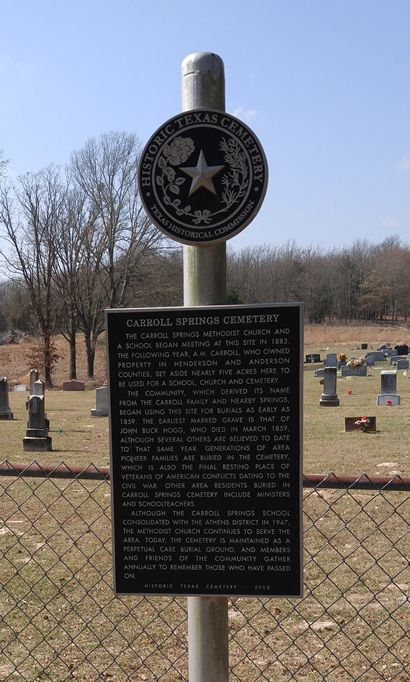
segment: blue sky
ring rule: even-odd
[[[226,77],[226,110],[245,121],[259,137],[268,159],[270,179],[264,204],[254,222],[229,242],[234,249],[293,240],[300,246],[342,247],[362,238],[376,244],[394,233],[408,244],[410,231],[410,0],[210,0],[203,2],[149,0],[0,0],[0,147],[10,159],[11,176],[41,169],[51,163],[66,164],[72,151],[81,148],[88,138],[113,130],[135,132],[143,144],[159,125],[180,111],[180,66],[184,56],[197,51],[212,51],[223,57]]]

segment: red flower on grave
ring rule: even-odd
[[[348,389],[348,395],[352,395],[353,392],[352,389]]]
[[[387,400],[386,401],[386,405],[391,406],[393,403],[394,402],[390,399],[389,399]]]
[[[365,416],[363,416],[361,417],[356,422],[355,420],[355,424],[361,431],[366,432],[367,430],[368,425],[370,424],[370,420]]]

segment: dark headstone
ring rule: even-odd
[[[383,396],[383,394],[392,393],[397,394],[397,374],[396,370],[387,370],[381,372],[381,388],[380,392]]]
[[[24,451],[48,451],[52,450],[52,441],[50,436],[48,436],[48,429],[46,424],[44,396],[40,395],[31,395],[28,400],[29,421],[26,435],[23,439],[23,447]]]
[[[30,395],[34,395],[34,383],[39,379],[39,375],[38,370],[34,369],[31,369],[29,373],[29,387]]]
[[[397,360],[401,360],[403,356],[399,355],[391,355],[389,359],[389,364],[394,366],[395,365],[396,365]]]
[[[62,385],[62,390],[65,391],[83,391],[85,390],[85,386],[84,382],[77,380],[72,379],[74,380],[65,381]]]
[[[321,362],[321,359],[320,354],[309,354],[305,356],[305,362],[308,363],[316,363]]]
[[[408,345],[396,345],[395,348],[397,355],[408,355]]]
[[[372,357],[376,362],[380,361],[384,361],[386,356],[385,357],[385,353],[382,349],[377,351],[371,351],[367,352],[366,357],[365,355],[366,359]]]
[[[371,433],[376,431],[376,419],[375,415],[370,417],[365,417],[368,421],[364,428],[359,424],[356,423],[363,418],[361,417],[345,417],[345,432],[350,432],[364,430]]]
[[[341,367],[341,375],[342,377],[351,376],[358,376],[362,377],[363,376],[367,376],[367,365],[355,366],[350,366],[346,365]]]
[[[2,377],[0,380],[0,420],[13,420],[14,417],[9,406],[8,381],[6,377]]]

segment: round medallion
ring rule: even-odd
[[[140,196],[147,213],[157,227],[174,240],[187,244],[196,244],[223,241],[234,236],[250,223],[260,208],[266,191],[268,172],[266,159],[260,143],[254,134],[243,122],[224,112],[208,110],[195,110],[182,113],[170,119],[155,132],[146,145],[140,159],[138,176]]]

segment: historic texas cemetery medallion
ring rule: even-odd
[[[153,223],[169,237],[185,244],[196,244],[223,241],[235,235],[250,223],[260,208],[266,191],[268,172],[266,159],[260,143],[252,131],[243,123],[225,112],[205,110],[195,110],[182,113],[170,119],[159,128],[149,140],[141,156],[139,168],[139,188],[142,201],[147,212]]]

